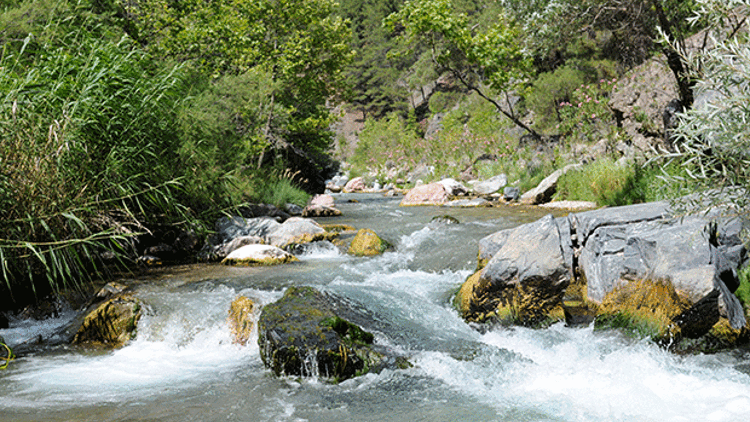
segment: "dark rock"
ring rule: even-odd
[[[323,377],[341,381],[365,373],[381,365],[385,361],[384,355],[372,349],[373,335],[337,315],[329,297],[312,287],[289,287],[281,299],[263,308],[258,324],[260,353],[264,364],[278,376],[283,375]]]
[[[103,345],[112,348],[120,347],[135,337],[137,324],[142,314],[142,303],[132,295],[122,294],[109,299],[93,307],[85,316],[73,339],[73,344]]]
[[[441,216],[436,216],[432,218],[430,222],[436,224],[442,224],[447,225],[458,224],[460,223],[458,219],[452,216],[448,215],[439,215]]]
[[[517,201],[520,197],[520,189],[516,187],[505,187],[503,191],[503,199],[508,202],[515,201]]]

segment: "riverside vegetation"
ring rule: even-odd
[[[561,178],[555,198],[592,200],[601,205],[620,205],[677,196],[713,187],[716,202],[727,199],[725,188],[748,186],[747,128],[741,123],[747,115],[747,86],[732,75],[745,75],[750,64],[745,20],[750,6],[747,1],[603,0],[516,1],[424,0],[378,2],[370,0],[309,0],[198,2],[64,0],[6,1],[0,16],[0,93],[0,210],[0,255],[5,292],[2,308],[13,308],[52,292],[81,287],[114,271],[131,268],[135,257],[155,238],[190,236],[201,239],[219,215],[248,203],[305,204],[335,167],[331,155],[350,164],[350,174],[401,184],[420,167],[433,167],[423,178],[489,177],[500,173],[526,191],[555,169],[580,160],[587,164]],[[655,56],[663,57],[674,77],[672,90],[680,103],[681,124],[663,127],[660,118],[634,107],[625,115],[611,104],[636,67]],[[354,151],[342,134],[335,150],[332,126],[341,117],[331,103],[364,116]],[[686,55],[686,41],[697,34],[700,40],[714,39],[715,45]],[[663,153],[631,148],[636,140],[628,125]],[[694,107],[695,91],[719,96],[710,106]],[[748,271],[744,270],[738,296],[746,301]],[[741,213],[746,213],[746,195],[733,199]]]

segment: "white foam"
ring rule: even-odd
[[[485,351],[471,361],[457,360],[441,352],[425,352],[417,358],[418,367],[458,391],[476,398],[501,410],[510,406],[541,410],[562,420],[581,421],[685,421],[700,420],[733,421],[750,416],[750,377],[727,366],[718,366],[714,360],[708,369],[698,358],[676,356],[646,341],[633,341],[612,335],[593,333],[591,329],[571,329],[558,325],[545,332],[523,329],[492,331],[482,336],[482,342],[496,348],[497,354]]]

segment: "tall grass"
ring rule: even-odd
[[[11,295],[38,294],[78,286],[81,282],[102,275],[107,261],[123,259],[134,235],[144,231],[155,221],[179,222],[187,217],[174,197],[180,183],[175,178],[177,139],[174,121],[182,90],[179,66],[159,72],[150,59],[124,38],[116,42],[103,39],[85,27],[68,33],[53,43],[37,43],[34,35],[28,35],[19,45],[5,44],[0,59],[0,175],[0,206],[5,214],[0,221],[0,252],[2,281]],[[55,30],[60,21],[52,19],[42,31]]]

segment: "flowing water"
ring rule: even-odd
[[[539,213],[518,208],[452,209],[431,207],[399,208],[397,200],[359,194],[357,203],[346,202],[347,196],[337,198],[344,216],[328,221],[370,228],[396,245],[396,250],[374,258],[350,258],[324,242],[305,252],[300,263],[270,268],[236,268],[210,264],[171,268],[137,280],[137,294],[149,307],[140,323],[137,338],[122,349],[108,352],[60,348],[19,358],[0,374],[0,421],[378,421],[741,421],[750,417],[750,352],[741,350],[715,355],[677,356],[645,341],[632,339],[615,332],[593,332],[591,327],[571,328],[559,323],[548,329],[502,328],[481,331],[463,322],[450,304],[455,291],[476,266],[477,242],[482,236],[541,217]],[[310,285],[348,300],[355,307],[354,320],[375,335],[375,342],[411,358],[412,369],[388,370],[333,384],[321,379],[274,378],[261,362],[256,341],[243,348],[232,344],[226,321],[229,304],[240,293],[263,305],[275,301],[291,285]],[[16,322],[0,333],[10,343],[49,335],[73,316],[72,312],[42,323]],[[455,225],[429,223],[433,216],[449,214],[461,221]]]

